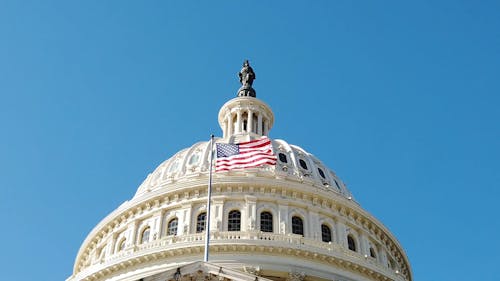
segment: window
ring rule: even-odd
[[[341,189],[337,181],[335,179],[334,181],[338,189],[338,190],[342,190]]]
[[[372,246],[370,249],[370,255],[372,258],[376,258],[376,254],[374,249]]]
[[[144,229],[142,233],[140,242],[141,244],[149,242],[150,231],[150,227],[148,227]]]
[[[297,216],[293,216],[295,217],[292,217],[292,233],[297,234],[304,235],[304,233],[303,222],[301,218]]]
[[[331,236],[331,230],[327,225],[323,224],[321,225],[322,241],[325,242],[330,242],[332,241]]]
[[[167,235],[175,235],[177,234],[178,224],[178,219],[176,218],[174,218],[170,220],[167,226]]]
[[[198,163],[200,155],[200,153],[196,153],[194,154],[190,157],[189,164],[190,165],[194,165],[192,164]]]
[[[279,156],[279,160],[283,163],[287,163],[287,156],[285,154],[281,153],[279,153],[278,156]]]
[[[356,244],[354,238],[350,235],[349,234],[347,238],[348,242],[348,246],[349,250],[356,251]]]
[[[196,233],[200,233],[204,231],[205,230],[206,222],[206,212],[202,212],[197,216]]]
[[[169,173],[174,172],[176,172],[179,165],[179,161],[178,159],[174,161],[171,165],[168,170]]]
[[[260,216],[260,230],[264,232],[273,232],[273,217],[271,213],[269,212],[262,212]]]
[[[299,163],[302,168],[306,170],[308,169],[306,162],[302,159],[299,159]]]
[[[321,177],[324,179],[326,178],[324,172],[321,168],[318,168],[318,171]]]
[[[241,215],[240,211],[234,210],[230,212],[229,211],[228,220],[228,231],[240,231],[241,227]]]

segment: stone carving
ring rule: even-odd
[[[245,266],[244,269],[245,272],[256,276],[260,276],[261,272],[261,271],[260,267],[256,266],[258,267],[250,266]]]
[[[241,70],[238,75],[239,77],[240,82],[242,85],[238,91],[237,97],[245,96],[256,97],[256,93],[254,89],[252,88],[253,82],[254,81],[256,77],[254,72],[247,59],[245,61]]]
[[[286,280],[287,281],[303,281],[305,277],[305,273],[304,272],[292,271],[291,272],[290,271]]]
[[[208,277],[202,270],[198,270],[197,272],[191,275],[191,281],[204,281],[208,279],[207,277]]]

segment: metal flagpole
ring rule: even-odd
[[[212,175],[213,153],[213,149],[214,135],[211,135],[210,144],[210,159],[209,174],[209,178],[207,196],[207,206],[205,234],[205,245],[204,258],[204,262],[208,262],[209,248],[210,228],[211,206],[211,199],[212,179]]]

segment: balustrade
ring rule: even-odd
[[[337,244],[330,242],[326,243],[319,240],[305,238],[301,235],[293,234],[282,234],[257,231],[227,231],[223,232],[217,231],[210,232],[211,245],[234,243],[250,244],[267,246],[271,245],[276,246],[288,247],[312,251],[320,252],[327,255],[336,255],[340,254],[387,272],[387,268],[380,264],[364,257],[360,254],[347,249]],[[153,249],[163,250],[171,248],[181,248],[186,247],[186,243],[190,246],[203,246],[205,235],[204,233],[191,234],[176,236],[175,235],[165,236],[159,239],[133,246],[109,256],[103,259],[100,264],[116,262],[124,258],[128,258],[133,254],[139,256],[145,254]]]

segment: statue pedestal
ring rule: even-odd
[[[251,86],[247,85],[243,85],[238,91],[238,92],[237,96],[240,97],[247,96],[252,97],[256,97],[256,93],[254,89]]]

